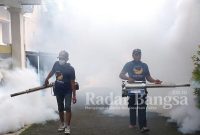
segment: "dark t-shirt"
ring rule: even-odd
[[[125,64],[125,65],[122,70],[123,72],[128,73],[129,77],[132,78],[137,81],[146,81],[146,77],[150,76],[150,74],[147,64],[144,63],[140,61],[133,61],[135,60],[131,61]]]
[[[63,75],[63,79],[55,82],[55,93],[53,94],[58,95],[64,95],[68,93],[72,92],[71,84],[71,80],[75,80],[75,71],[73,67],[68,63],[64,64],[65,65],[60,65],[58,61],[57,60],[54,64],[52,69],[50,73],[52,75],[58,72],[62,74]]]

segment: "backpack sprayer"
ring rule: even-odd
[[[190,84],[146,84],[146,82],[142,81],[136,81],[133,83],[128,83],[128,81],[124,80],[122,82],[122,97],[126,97],[131,95],[134,94],[144,93],[147,88],[168,88],[183,87],[190,87]]]

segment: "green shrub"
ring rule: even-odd
[[[200,84],[200,44],[198,47],[197,53],[193,55],[192,59],[194,64],[194,69],[192,73],[192,79],[196,82]],[[194,93],[197,97],[197,105],[200,109],[200,88],[195,88],[194,91]]]

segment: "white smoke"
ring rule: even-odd
[[[189,67],[187,70],[191,72],[183,73],[185,77],[181,79],[185,80],[187,76],[191,78],[191,74],[193,69],[193,66],[187,66],[189,65],[193,65],[190,59],[193,54],[196,53],[197,47],[200,43],[199,39],[200,29],[198,28],[200,23],[200,1],[196,0],[180,0],[177,6],[177,17],[174,24],[172,29],[171,30],[171,43],[176,45],[177,49],[176,48],[177,51],[181,50],[178,60],[185,58],[186,61],[181,62],[177,62],[180,64],[180,68],[186,66],[184,67]],[[179,130],[184,133],[193,133],[200,130],[200,111],[197,107],[195,98],[193,94],[193,90],[191,87],[188,92],[189,105],[187,106],[181,106],[177,108],[172,110],[170,114],[171,120],[176,122],[179,126]],[[191,47],[192,44],[196,44],[195,48]]]
[[[200,82],[196,81],[192,81],[191,86],[192,84],[192,88],[196,89],[194,88],[200,88]]]
[[[179,127],[179,131],[180,131],[185,134],[190,133],[195,133],[195,132],[200,130],[200,121],[199,123],[200,115],[200,110],[196,105],[196,101],[194,95],[190,92],[188,96],[189,98],[189,105],[185,106],[180,106],[175,109],[173,109],[170,113],[170,117],[169,122],[175,122],[177,123]],[[192,89],[189,91],[193,91]]]
[[[3,82],[4,82],[0,87],[0,117],[1,115],[0,124],[0,134],[6,133],[8,132],[12,132],[22,128],[26,125],[37,123],[45,122],[47,120],[52,120],[57,119],[58,116],[55,112],[56,106],[56,102],[55,98],[50,95],[50,89],[43,91],[43,93],[47,93],[46,94],[42,94],[42,92],[36,92],[35,93],[27,94],[15,97],[10,98],[10,94],[13,93],[25,90],[30,88],[39,86],[40,84],[39,83],[37,74],[31,69],[14,69],[12,70],[0,68],[0,75],[2,75]]]
[[[195,133],[196,131],[200,131],[200,121],[199,123],[200,115],[200,109],[198,108],[197,107],[197,97],[193,94],[194,88],[200,88],[200,86],[199,82],[193,81],[191,83],[191,88],[187,91],[188,95],[188,105],[186,106],[180,106],[170,111],[172,112],[168,113],[170,114],[170,119],[167,121],[171,122],[175,122],[177,123],[179,127],[178,130],[185,134],[190,133]]]
[[[3,80],[3,76],[1,72],[0,74],[0,82],[1,84]]]
[[[42,51],[46,51],[56,53],[64,49],[68,51],[70,55],[70,62],[75,68],[80,86],[84,89],[83,93],[92,88],[94,93],[104,92],[108,90],[119,95],[121,94],[121,82],[118,76],[124,64],[131,59],[131,53],[133,48],[142,48],[142,60],[148,64],[153,77],[158,78],[166,82],[183,83],[187,83],[191,78],[191,73],[193,69],[191,57],[195,51],[200,42],[200,31],[199,27],[200,21],[200,0],[110,0],[76,0],[70,1],[62,0],[58,1],[50,0],[46,0],[43,7],[37,7],[37,14],[32,18],[36,18],[34,28],[31,33],[35,34],[30,36],[30,41],[27,45],[27,50]],[[181,127],[185,133],[200,129],[194,126],[190,128],[185,126],[187,121],[193,121],[197,115],[197,111],[190,111],[195,114],[187,116],[185,114],[176,116],[173,114],[182,113],[173,109],[172,117]],[[149,90],[149,95],[158,95],[165,96],[172,92],[171,90],[162,90]],[[128,114],[127,110],[110,112],[112,114]],[[188,98],[193,99],[189,94]],[[196,110],[195,105],[192,110]],[[188,110],[187,106],[183,108]],[[193,122],[197,125],[196,121]],[[187,90],[190,92],[193,90]]]

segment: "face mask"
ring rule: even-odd
[[[59,60],[59,64],[62,65],[63,65],[67,62],[64,60]]]

